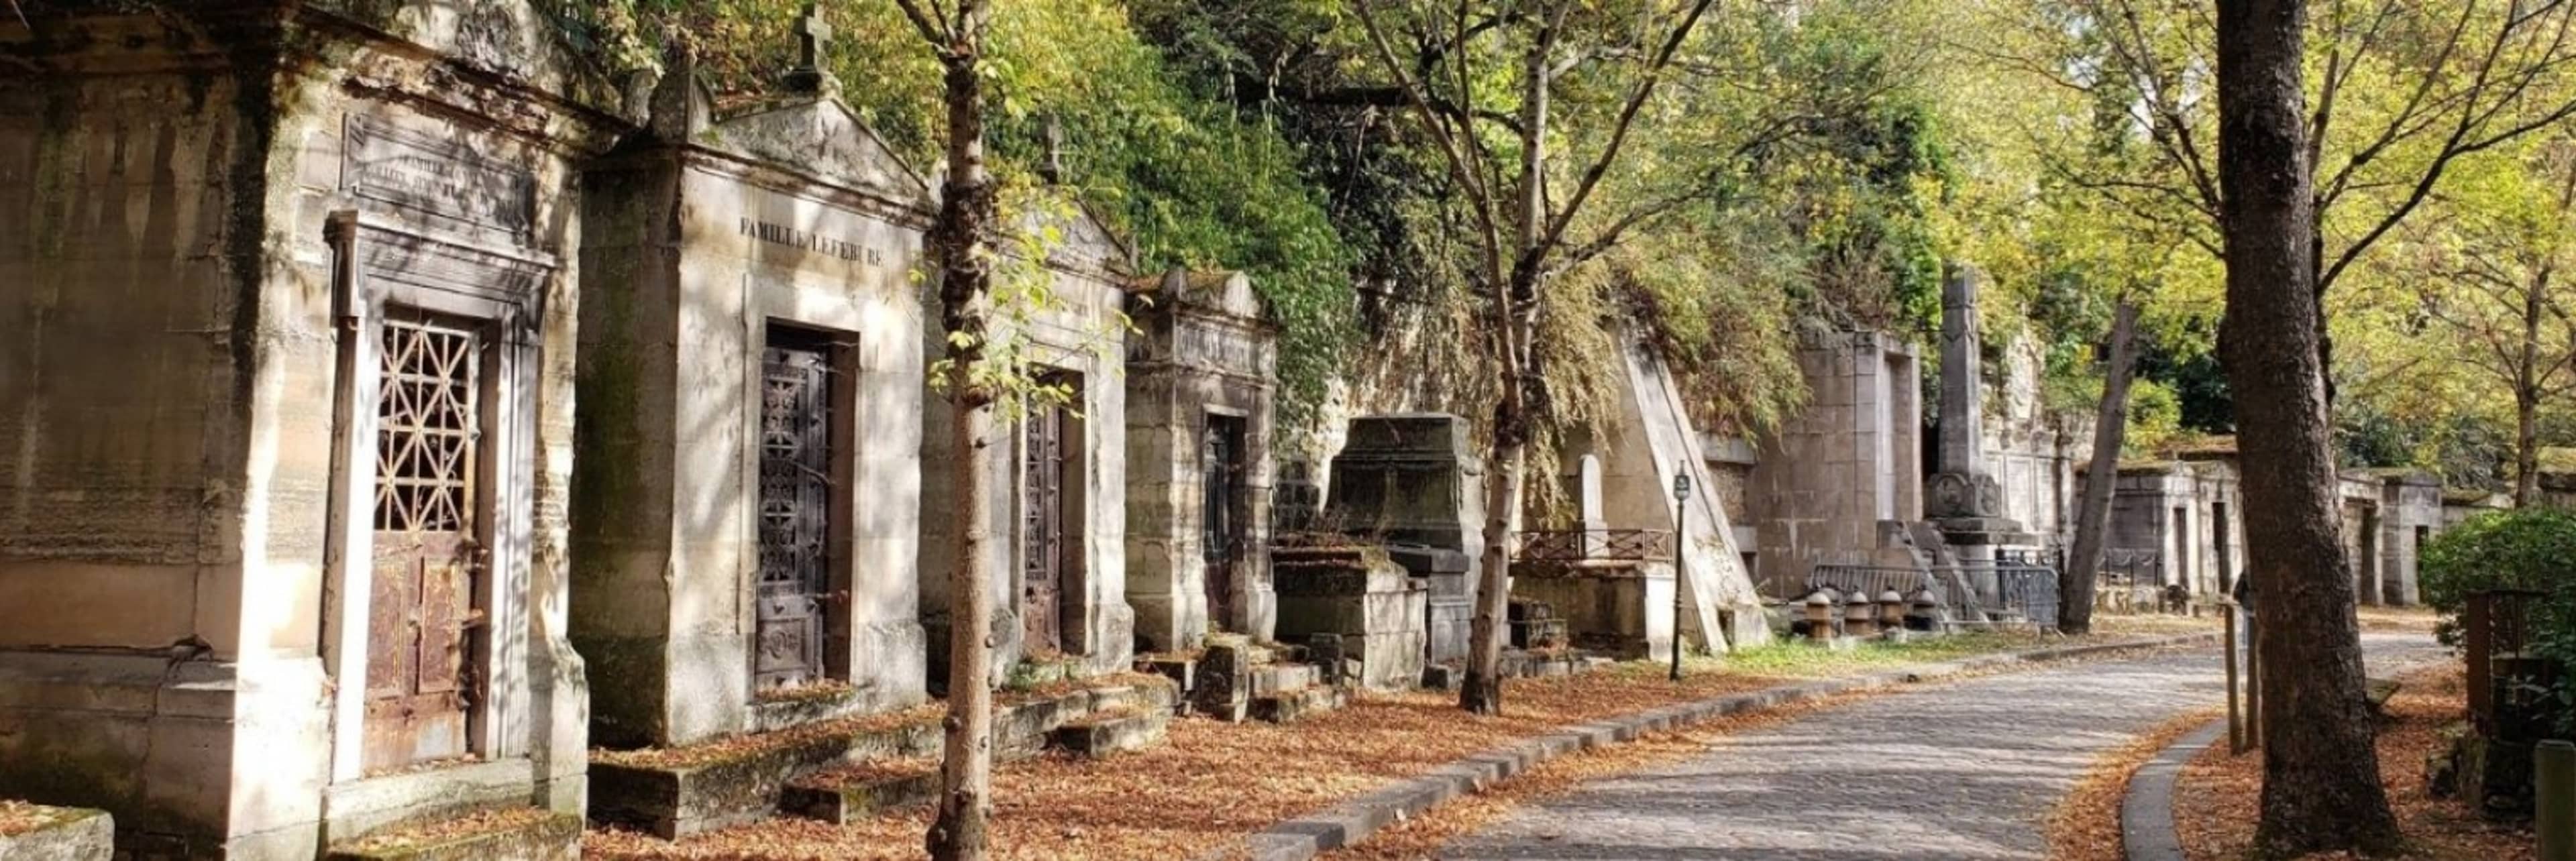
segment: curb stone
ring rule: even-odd
[[[2228,724],[2221,718],[2174,741],[2131,775],[2121,806],[2120,815],[2120,836],[2126,861],[2182,861],[2186,858],[2177,830],[2174,812],[2174,795],[2183,766],[2222,737]]]
[[[1307,861],[1326,851],[1353,845],[1384,828],[1420,814],[1446,800],[1478,792],[1547,761],[1572,753],[1630,741],[1647,734],[1696,724],[1721,717],[1766,711],[1795,702],[1846,692],[1900,686],[1994,667],[2055,662],[2108,654],[2216,644],[2220,636],[2213,632],[2090,644],[2050,647],[1914,665],[1877,673],[1796,683],[1671,705],[1570,727],[1449,762],[1419,777],[1399,781],[1319,812],[1280,822],[1247,837],[1253,861]],[[1200,854],[1197,861],[1244,857],[1232,847]]]

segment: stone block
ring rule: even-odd
[[[1094,717],[1061,725],[1048,733],[1050,746],[1079,757],[1094,758],[1121,752],[1141,749],[1160,741],[1164,736],[1169,717],[1167,712],[1148,711]]]
[[[805,730],[699,756],[679,755],[628,761],[615,757],[594,757],[590,767],[590,817],[599,821],[637,826],[668,839],[765,819],[776,809],[781,788],[795,778],[838,762],[909,756],[937,756],[943,743],[936,715],[926,715],[917,720],[889,728],[859,727],[821,731]]]
[[[1339,689],[1327,687],[1315,687],[1291,692],[1253,698],[1250,703],[1250,717],[1270,723],[1290,723],[1308,716],[1338,708],[1344,704],[1345,696]]]
[[[574,861],[579,858],[583,821],[577,816],[558,813],[530,813],[526,815],[496,817],[487,821],[465,820],[451,828],[433,824],[411,833],[388,833],[333,847],[325,856],[332,861]]]
[[[106,812],[92,809],[44,807],[37,814],[46,820],[33,830],[14,835],[0,836],[0,858],[12,861],[107,861],[113,856],[115,827],[111,816]]]
[[[922,766],[891,773],[800,781],[785,787],[780,799],[780,811],[786,814],[836,825],[847,825],[883,812],[930,803],[937,798],[941,779],[936,761],[924,760]]]

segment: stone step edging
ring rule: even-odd
[[[1840,693],[1911,684],[1972,671],[2021,664],[2038,664],[2128,652],[2218,644],[2219,633],[2212,632],[2024,650],[1907,666],[1879,673],[1796,683],[1677,704],[1565,728],[1453,761],[1415,778],[1398,781],[1316,813],[1278,823],[1249,836],[1250,857],[1256,861],[1307,861],[1326,851],[1353,845],[1382,829],[1422,813],[1448,799],[1479,792],[1546,761],[1579,751],[1632,741],[1645,734],[1684,727],[1725,716],[1757,713],[1795,702]],[[1198,861],[1244,857],[1236,846],[1197,855]]]
[[[2124,858],[2128,861],[2183,861],[2186,857],[2176,826],[2174,806],[2176,788],[2184,765],[2223,737],[2228,725],[2223,718],[2186,734],[2157,753],[2155,757],[2132,773],[2122,800],[2119,821]]]

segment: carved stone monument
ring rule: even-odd
[[[917,331],[923,311],[911,278],[933,212],[932,190],[834,95],[828,74],[794,74],[783,94],[716,113],[681,55],[657,92],[647,134],[587,171],[583,279],[586,296],[578,368],[582,386],[573,544],[573,635],[599,685],[592,714],[599,741],[610,746],[678,745],[848,714],[889,711],[925,701],[924,632],[916,616],[923,343]],[[829,30],[810,17],[801,30]]]
[[[2001,483],[1985,469],[1984,394],[1978,297],[1982,274],[1970,266],[1952,265],[1944,284],[1939,442],[1940,470],[1927,481],[1926,517],[1939,527],[1941,537],[1963,564],[1972,568],[1994,562],[1998,546],[2029,546],[2040,541],[2006,516]],[[1971,580],[1990,596],[1995,590],[1991,574],[1970,573]]]
[[[1249,279],[1240,273],[1175,273],[1132,295],[1130,315],[1140,332],[1129,343],[1125,380],[1127,395],[1127,600],[1136,613],[1136,634],[1143,649],[1172,650],[1196,647],[1213,628],[1270,640],[1277,619],[1269,553],[1273,476],[1271,445],[1277,333]]]
[[[1352,420],[1345,448],[1332,460],[1326,518],[1348,533],[1388,541],[1391,556],[1415,575],[1428,579],[1427,622],[1427,660],[1437,663],[1465,657],[1483,546],[1485,512],[1481,493],[1482,465],[1472,452],[1467,420],[1454,415],[1418,413],[1368,416]]]

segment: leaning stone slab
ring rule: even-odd
[[[39,823],[31,830],[9,835],[0,835],[0,858],[9,861],[106,861],[113,855],[114,823],[109,813],[93,809],[35,806],[34,815]]]
[[[583,820],[570,814],[531,810],[509,812],[486,818],[463,820],[461,827],[443,828],[437,823],[422,829],[404,829],[333,847],[325,856],[332,861],[574,861],[579,858]]]

